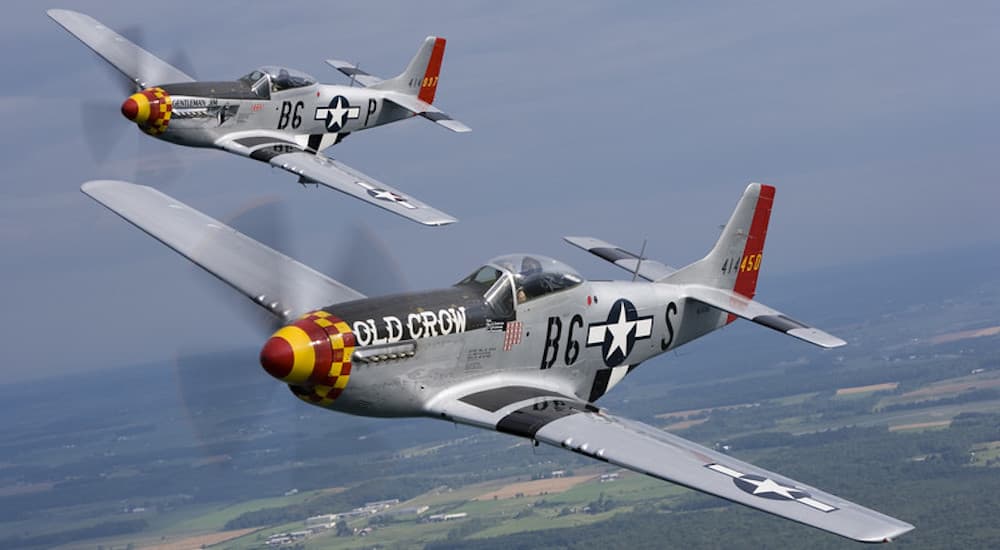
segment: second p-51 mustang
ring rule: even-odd
[[[884,542],[909,531],[914,526],[820,490],[699,445],[645,424],[616,416],[593,404],[638,365],[742,318],[825,348],[841,347],[844,341],[789,317],[753,299],[760,267],[775,187],[750,184],[714,247],[703,259],[678,270],[596,239],[572,237],[568,241],[631,272],[634,281],[587,281],[562,262],[536,255],[508,255],[493,259],[450,288],[370,298],[153,189],[124,182],[104,180],[83,184],[83,192],[242,293],[274,316],[279,327],[265,343],[260,356],[262,367],[305,403],[350,414],[387,417],[423,416],[494,430],[584,455],[710,494],[859,541]]]
[[[310,76],[293,69],[266,65],[232,81],[198,81],[83,13],[52,8],[48,15],[128,78],[135,93],[124,99],[120,112],[148,135],[180,145],[216,148],[261,161],[295,174],[302,183],[322,184],[423,224],[432,226],[452,223],[457,220],[398,190],[361,173],[320,153],[352,133],[419,115],[455,132],[468,132],[469,128],[433,106],[446,42],[444,38],[428,37],[404,71],[393,79],[381,80],[347,62],[327,59],[327,63],[347,75],[362,87],[320,84]]]

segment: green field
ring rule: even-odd
[[[257,349],[199,358],[189,366],[200,373],[210,365],[216,374],[179,390],[175,364],[165,363],[71,380],[74,390],[52,406],[47,386],[8,387],[0,402],[11,422],[0,443],[0,547],[87,549],[152,545],[239,527],[258,531],[216,547],[261,550],[270,534],[302,530],[309,515],[346,512],[371,501],[400,498],[400,507],[430,506],[420,517],[379,515],[349,519],[350,529],[372,529],[367,536],[339,536],[328,530],[298,542],[301,548],[499,548],[554,546],[653,548],[667,540],[679,546],[709,548],[733,539],[752,547],[843,548],[841,539],[630,472],[607,484],[595,479],[544,495],[478,500],[482,495],[561,470],[594,475],[618,470],[582,457],[497,434],[426,420],[376,420],[332,414],[277,396],[267,375],[245,376]],[[1000,466],[1000,336],[929,346],[927,336],[966,329],[968,318],[996,319],[1000,285],[969,289],[969,297],[935,305],[933,323],[921,307],[884,316],[880,305],[866,322],[843,327],[819,325],[858,343],[832,353],[810,353],[794,342],[784,348],[754,331],[730,330],[727,346],[711,344],[639,369],[599,403],[614,413],[662,426],[664,413],[698,410],[705,421],[679,431],[684,437],[780,472],[914,523],[918,529],[898,542],[908,548],[981,547],[1000,536],[994,527],[1000,483],[994,467]],[[900,383],[894,390],[835,395],[837,390],[890,382]],[[107,399],[107,378],[130,388],[156,388],[162,391],[120,392]],[[431,514],[466,513],[464,518],[430,523]],[[925,425],[898,431],[889,427]],[[730,348],[741,350],[737,362]],[[852,308],[851,319],[864,315]]]

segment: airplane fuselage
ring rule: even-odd
[[[517,305],[515,318],[499,319],[481,295],[461,285],[440,290],[367,299],[339,304],[318,310],[324,323],[343,323],[334,338],[346,344],[349,364],[332,399],[321,396],[325,389],[321,382],[318,393],[313,380],[303,384],[290,384],[294,393],[308,403],[343,412],[368,416],[424,416],[427,404],[446,395],[463,395],[496,384],[546,386],[557,393],[593,403],[640,363],[725,325],[726,313],[684,298],[681,286],[626,282],[585,282],[571,289],[554,293]]]
[[[242,83],[234,82],[194,82],[162,85],[158,87],[169,97],[170,116],[162,132],[147,132],[155,137],[178,144],[196,147],[217,147],[219,138],[243,131],[272,131],[278,134],[286,134],[290,141],[298,141],[296,136],[304,136],[308,146],[308,137],[329,134],[340,136],[411,117],[412,113],[384,100],[380,91],[346,86],[317,84],[269,93],[267,97],[260,97]]]

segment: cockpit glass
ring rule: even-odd
[[[252,86],[258,82],[264,76],[268,77],[271,85],[271,91],[278,91],[308,86],[315,84],[316,80],[312,76],[297,70],[284,67],[274,66],[263,66],[238,79],[247,83]]]
[[[238,80],[246,83],[252,85],[266,75],[261,70],[255,70],[239,78]]]
[[[556,292],[568,289],[576,286],[583,282],[582,277],[573,269],[559,261],[544,256],[519,254],[497,257],[489,263],[509,271],[513,275],[516,299],[518,304]]]
[[[483,292],[490,288],[504,273],[495,267],[487,265],[478,269],[458,283],[456,285],[469,285],[477,287]]]
[[[561,262],[544,256],[518,254],[498,257],[481,267],[455,285],[467,285],[476,288],[495,307],[506,310],[504,303],[512,294],[518,304],[577,286],[583,282],[582,277],[574,270]],[[514,282],[514,289],[511,293],[510,280]]]

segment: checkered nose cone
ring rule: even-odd
[[[148,88],[130,96],[121,104],[121,113],[127,119],[135,123],[144,131],[152,135],[159,135],[166,131],[172,114],[172,99],[162,88]]]
[[[297,323],[281,328],[266,342],[261,351],[260,358],[261,366],[272,376],[290,384],[301,384],[309,382],[316,365],[317,356],[316,347],[323,344],[330,346],[325,334],[310,334],[309,327],[303,327],[301,321]]]
[[[281,328],[265,343],[260,354],[261,366],[272,376],[290,385],[301,386],[308,395],[308,401],[322,406],[330,403],[339,396],[347,385],[351,372],[351,359],[356,342],[355,336],[346,322],[324,311],[320,310],[305,315],[294,323]]]

